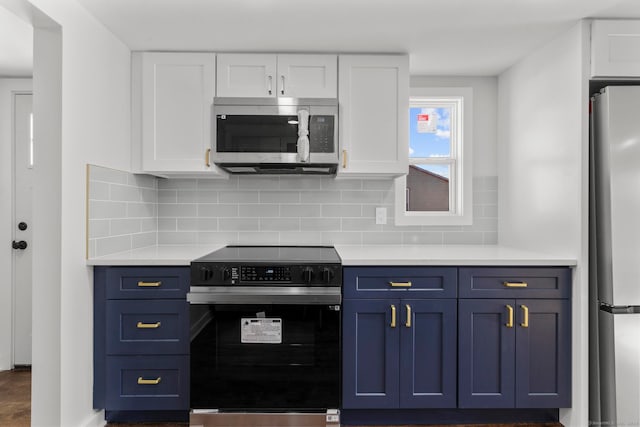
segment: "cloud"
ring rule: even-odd
[[[449,139],[451,136],[451,131],[449,130],[444,129],[440,128],[437,128],[435,134],[436,137],[444,139]]]
[[[411,147],[409,147],[409,154],[410,156],[414,154],[415,150]]]

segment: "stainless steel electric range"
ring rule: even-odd
[[[261,246],[228,246],[191,262],[191,288],[187,297],[191,308],[191,407],[194,412],[233,413],[336,413],[340,399],[340,317],[342,277],[341,260],[333,247]]]

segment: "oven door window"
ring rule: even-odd
[[[259,410],[274,411],[301,410],[318,411],[339,407],[339,357],[340,313],[335,306],[311,305],[209,305],[209,322],[191,341],[191,407],[198,408],[229,410]]]

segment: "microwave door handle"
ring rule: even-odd
[[[298,116],[298,131],[297,150],[299,162],[304,163],[309,162],[310,152],[310,144],[308,135],[309,135],[308,127],[309,117],[309,111],[305,110],[299,110],[297,114]]]

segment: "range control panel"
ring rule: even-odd
[[[232,286],[236,285],[251,286],[342,286],[342,269],[340,264],[306,265],[273,265],[229,263],[224,264],[212,263],[191,263],[191,286]]]

